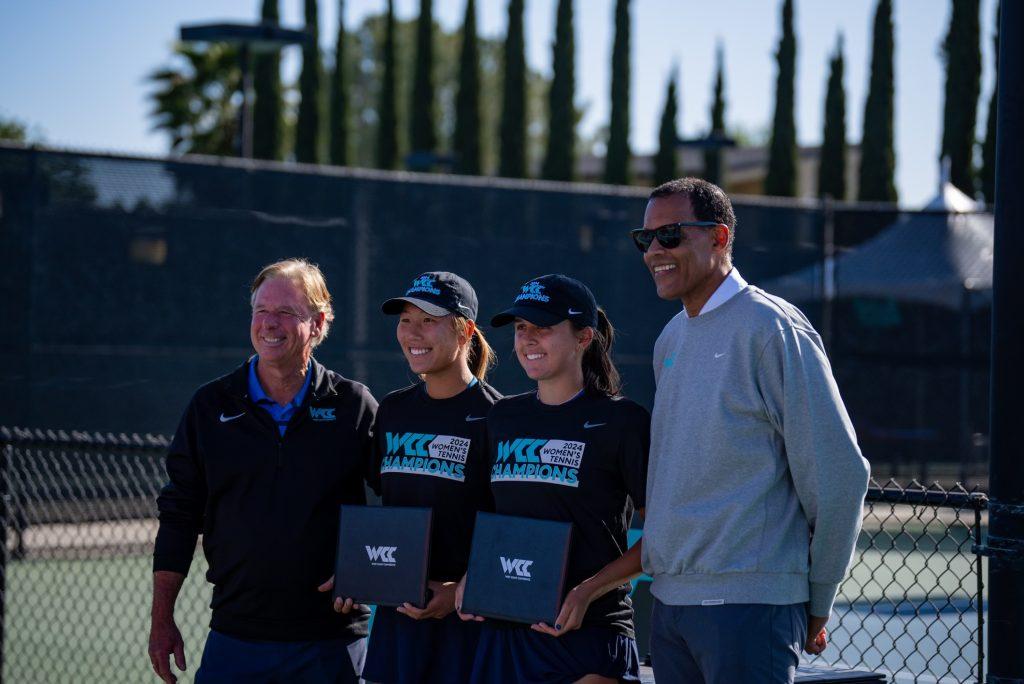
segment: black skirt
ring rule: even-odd
[[[455,612],[442,619],[414,620],[388,607],[378,607],[374,616],[366,659],[362,676],[368,682],[384,684],[460,684],[469,681],[482,623],[462,621]]]

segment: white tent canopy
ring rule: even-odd
[[[831,291],[836,298],[873,297],[931,304],[956,309],[966,305],[977,306],[991,300],[994,224],[992,214],[978,212],[974,202],[949,183],[944,183],[941,192],[922,212],[902,215],[895,223],[873,238],[835,259],[830,268],[819,263],[763,283],[763,289],[792,301],[821,300],[824,291]]]

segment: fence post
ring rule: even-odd
[[[7,544],[9,501],[9,479],[8,475],[9,463],[9,455],[12,450],[7,428],[0,427],[0,684],[3,680],[4,648],[5,612],[6,598]]]
[[[1024,261],[1024,206],[1020,191],[1024,178],[1024,99],[1018,84],[1024,76],[1024,2],[1003,2],[1001,6],[998,75],[995,229],[991,388],[990,520],[987,544],[981,552],[989,556],[988,684],[1024,684],[1024,576],[1024,461],[1021,457],[1018,412],[1013,409],[1024,385],[1024,299],[1021,294],[1019,265]]]
[[[984,678],[985,664],[985,587],[984,566],[982,556],[976,552],[982,544],[982,507],[975,505],[974,510],[974,519],[973,532],[974,546],[971,551],[975,553],[975,566],[978,634],[977,645],[977,682],[982,682]]]

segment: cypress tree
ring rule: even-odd
[[[782,13],[782,34],[776,56],[778,64],[778,70],[775,107],[767,173],[764,183],[764,194],[779,196],[795,196],[797,192],[797,150],[795,117],[794,113],[795,85],[796,40],[793,28],[793,0],[783,0]]]
[[[348,124],[344,53],[345,51],[344,0],[338,0],[338,26],[335,50],[334,70],[331,81],[329,138],[330,142],[330,161],[332,165],[345,166],[348,161]]]
[[[988,206],[993,206],[995,201],[995,194],[996,128],[998,68],[1000,4],[997,3],[996,20],[996,30],[994,38],[994,58],[995,76],[993,90],[990,100],[988,110],[985,137],[982,148],[982,165],[980,177],[982,193]]]
[[[710,134],[715,137],[724,137],[725,133],[724,69],[724,51],[720,42],[716,51],[716,74],[713,92],[713,99],[710,114],[711,121]],[[707,150],[704,154],[704,179],[717,185],[721,186],[723,182],[722,150],[717,148]]]
[[[975,195],[973,160],[976,138],[977,104],[980,93],[981,65],[979,11],[979,0],[953,0],[949,31],[944,42],[942,51],[946,66],[946,78],[942,148],[941,157],[949,157],[951,163],[950,174],[952,183],[969,196]]]
[[[436,147],[436,134],[434,122],[433,41],[432,0],[420,0],[420,12],[417,24],[416,54],[414,68],[414,77],[410,110],[410,144],[412,152],[433,152]]]
[[[502,110],[500,120],[500,144],[499,175],[507,177],[522,178],[527,176],[526,153],[526,78],[525,45],[523,22],[524,0],[510,0],[508,7],[508,24],[504,50]]]
[[[475,0],[467,0],[463,25],[463,41],[460,56],[458,91],[456,101],[456,117],[452,148],[456,156],[456,170],[460,173],[475,175],[481,174],[481,131],[479,51],[476,26]]]
[[[574,37],[572,0],[559,0],[556,21],[556,35],[553,47],[553,77],[549,94],[549,128],[546,154],[542,171],[543,179],[569,181],[573,178],[575,153],[574,64]]]
[[[253,153],[256,158],[274,160],[280,159],[282,155],[282,130],[283,126],[280,69],[280,54],[276,51],[256,53],[254,60],[253,77],[255,96],[253,115]],[[263,0],[261,14],[262,21],[279,23],[278,0]]]
[[[629,145],[630,113],[630,15],[629,0],[616,0],[615,13],[615,32],[612,55],[611,104],[609,134],[604,181],[611,184],[628,184],[630,176],[630,161],[631,155]]]
[[[653,181],[656,186],[673,179],[679,175],[676,160],[678,136],[676,125],[678,111],[676,81],[678,77],[675,67],[669,77],[667,86],[665,103],[661,117],[659,132],[659,147],[654,160],[654,173]]]
[[[311,43],[303,48],[303,65],[300,77],[300,102],[296,127],[295,156],[297,161],[307,163],[317,163],[319,159],[320,117],[321,101],[321,74],[322,66],[320,57],[319,42],[317,0],[304,0],[306,30],[312,34]]]
[[[818,193],[820,197],[829,196],[840,201],[846,197],[846,113],[845,94],[843,85],[844,73],[843,38],[841,33],[837,41],[835,52],[830,60],[830,67],[825,104],[823,137],[820,153],[818,175]]]
[[[395,29],[394,0],[388,0],[385,23],[385,30],[382,60],[384,67],[378,112],[377,151],[377,167],[384,169],[394,169],[398,156],[397,133],[396,78]]]
[[[896,202],[897,194],[894,181],[895,169],[894,130],[893,126],[894,110],[894,78],[893,74],[894,44],[891,0],[879,0],[874,18],[870,81],[864,116],[858,184],[858,199],[862,201],[875,201]]]

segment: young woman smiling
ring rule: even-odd
[[[412,506],[433,508],[433,527],[429,573],[430,600],[422,610],[409,604],[396,608],[377,607],[363,675],[366,681],[389,683],[465,682],[468,678],[479,634],[479,625],[462,622],[454,613],[456,582],[465,573],[477,510],[494,510],[488,484],[488,455],[486,443],[486,415],[501,395],[484,381],[494,355],[475,323],[478,307],[476,293],[467,281],[452,273],[431,272],[419,275],[404,295],[384,302],[382,312],[398,317],[396,337],[411,370],[424,381],[387,395],[379,406],[374,427],[375,451],[369,480],[387,506]],[[410,434],[434,436],[426,447],[429,457],[409,458],[404,446]],[[343,611],[351,606],[351,600],[336,606]]]
[[[555,624],[516,625],[493,620],[485,620],[470,681],[483,683],[526,682],[603,684],[607,682],[640,681],[628,580],[640,573],[640,543],[627,550],[627,530],[634,510],[642,511],[645,495],[650,416],[644,408],[620,395],[620,378],[610,356],[615,331],[588,288],[577,280],[556,273],[526,282],[512,307],[492,318],[492,326],[515,323],[515,353],[526,374],[537,383],[537,391],[497,401],[487,418],[492,467],[490,478],[496,513],[573,523],[573,541],[566,578],[568,590]],[[546,465],[543,446],[533,450],[542,461],[537,468],[515,468],[516,452],[503,461],[497,445],[521,439],[556,441],[560,450],[573,455]],[[463,620],[477,621],[482,619],[461,613]],[[461,606],[461,583],[456,602]]]

